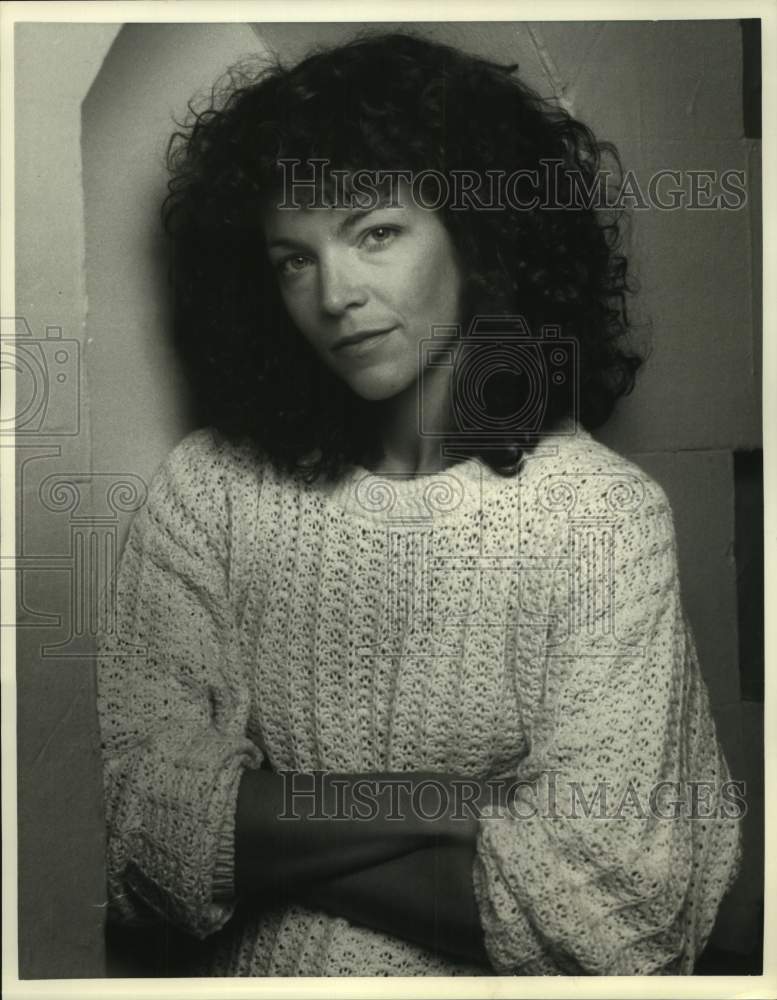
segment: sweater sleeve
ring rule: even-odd
[[[234,616],[229,590],[227,471],[223,453],[209,431],[198,431],[183,440],[152,479],[147,502],[132,523],[115,582],[116,628],[101,639],[98,661],[98,704],[102,739],[106,815],[109,912],[112,919],[131,924],[167,919],[201,939],[222,927],[234,909],[232,885],[234,821],[238,784],[244,768],[260,766],[262,754],[246,734],[247,686],[241,683]]]
[[[551,587],[548,639],[536,665],[537,684],[527,685],[522,697],[530,749],[515,775],[516,797],[510,806],[490,809],[481,820],[473,877],[488,953],[497,972],[524,975],[566,974],[581,975],[689,974],[711,930],[719,903],[733,879],[739,859],[739,807],[725,794],[729,775],[717,738],[690,628],[681,607],[672,511],[662,489],[646,477],[646,496],[638,511],[615,523],[609,554],[605,535],[598,536],[601,573],[577,541],[570,538]],[[526,692],[534,687],[537,693],[532,705]]]

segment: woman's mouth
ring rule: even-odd
[[[364,331],[338,341],[332,349],[337,355],[352,356],[359,356],[371,352],[397,328],[393,327],[386,330]]]

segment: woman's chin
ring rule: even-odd
[[[402,378],[394,377],[384,374],[363,372],[346,380],[354,393],[366,401],[376,402],[390,399],[406,391],[414,382],[414,378]]]

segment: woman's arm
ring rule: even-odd
[[[233,625],[228,578],[227,500],[224,485],[231,473],[228,457],[210,434],[199,430],[182,441],[155,475],[149,487],[148,500],[132,524],[112,591],[116,615],[112,630],[101,635],[97,668],[98,703],[102,743],[107,843],[106,869],[111,920],[134,924],[169,921],[201,939],[223,927],[235,908],[229,895],[217,899],[213,888],[231,881],[231,857],[233,834],[230,829],[241,773],[262,763],[262,753],[245,733],[249,705],[240,673],[227,657]]]
[[[314,882],[354,873],[427,847],[458,846],[473,851],[480,807],[491,798],[491,790],[476,782],[468,782],[469,794],[462,794],[462,780],[452,775],[414,772],[350,775],[322,772],[317,775],[290,773],[283,775],[264,770],[245,771],[239,788],[235,827],[235,889],[240,894],[260,895],[264,900],[290,895]],[[439,788],[447,807],[439,818],[426,819],[416,796],[423,783]],[[361,788],[362,796],[358,800],[354,793]]]
[[[431,843],[473,842],[475,821],[472,811],[459,821],[447,814],[432,822],[405,807],[399,819],[391,819],[392,802],[384,799],[373,819],[316,820],[314,812],[339,812],[335,774],[325,777],[316,811],[304,795],[295,802],[300,819],[281,819],[287,807],[282,777],[259,768],[267,760],[245,732],[250,703],[238,664],[229,655],[234,609],[230,596],[225,482],[239,471],[212,436],[198,431],[182,442],[153,478],[147,502],[131,528],[115,584],[116,632],[101,637],[97,676],[104,773],[107,837],[107,872],[111,917],[132,924],[169,920],[201,938],[224,926],[234,909],[235,894],[287,891],[309,886],[313,880],[363,868]],[[418,774],[393,776],[416,787],[421,780],[446,781],[453,776]],[[360,776],[344,780],[350,792]]]
[[[338,877],[316,885],[303,897],[303,901],[356,923],[393,935],[464,962],[490,967],[472,881],[474,846],[465,844],[450,844],[418,850],[357,872]]]
[[[607,580],[592,572],[570,589],[568,568],[574,554],[570,534],[562,533],[565,548],[550,596],[550,625],[545,652],[534,663],[535,677],[522,672],[524,711],[532,720],[533,745],[515,773],[520,782],[512,808],[482,817],[472,874],[489,956],[499,975],[622,975],[689,974],[714,922],[715,910],[736,869],[738,822],[721,811],[721,792],[729,772],[720,749],[691,634],[682,611],[672,511],[661,487],[644,477],[644,497],[639,509],[613,524],[608,590],[601,600]],[[594,474],[576,483],[576,516],[597,513],[606,480]],[[694,787],[704,787],[705,807],[693,805]],[[576,632],[573,622],[589,623]]]

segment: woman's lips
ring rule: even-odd
[[[354,342],[342,344],[334,348],[335,353],[342,355],[351,357],[366,354],[372,351],[397,328],[392,328],[384,331],[380,331],[370,334],[359,340]]]

